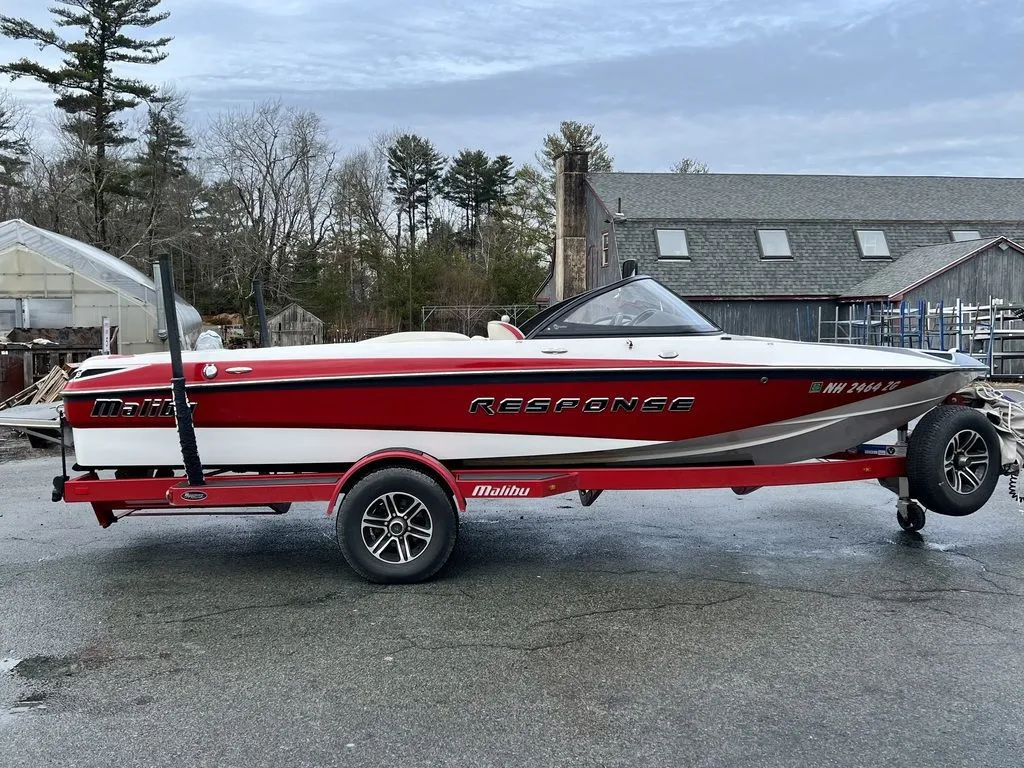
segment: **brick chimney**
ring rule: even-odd
[[[556,207],[555,226],[555,249],[554,266],[555,300],[559,301],[586,291],[586,203],[585,190],[588,167],[588,152],[566,151],[555,158],[555,203]]]

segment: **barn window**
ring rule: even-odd
[[[886,258],[890,257],[890,252],[883,230],[856,230],[856,237],[861,256],[863,258]]]
[[[658,229],[656,232],[658,259],[689,259],[687,236],[685,229]]]
[[[601,246],[602,254],[601,263],[602,267],[607,267],[609,264],[609,257],[610,237],[608,232],[603,232],[601,236]]]
[[[979,230],[952,230],[951,234],[954,242],[960,242],[973,240],[977,240],[981,238]]]
[[[759,249],[763,259],[770,259],[791,258],[792,256],[787,229],[758,229],[757,233]]]

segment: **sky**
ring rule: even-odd
[[[618,171],[665,171],[682,156],[696,157],[718,172],[826,173],[1024,176],[1024,0],[491,0],[162,0],[171,18],[146,33],[173,35],[167,60],[139,72],[149,83],[169,83],[189,95],[189,119],[198,126],[219,112],[274,98],[321,113],[341,151],[356,149],[379,131],[400,130],[424,134],[446,155],[468,147],[509,154],[518,162],[531,160],[545,135],[567,119],[593,123],[609,145]],[[10,83],[0,82],[45,121],[53,100],[49,90],[23,79]],[[49,25],[41,0],[4,0],[4,13]],[[27,43],[0,39],[0,61],[46,56]]]

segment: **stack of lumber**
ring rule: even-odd
[[[43,378],[9,398],[0,403],[0,410],[26,404],[48,403],[58,400],[63,389],[69,378],[70,371],[75,367],[71,365],[60,365],[55,367]]]

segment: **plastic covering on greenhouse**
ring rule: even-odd
[[[34,253],[59,266],[63,266],[72,273],[144,306],[154,323],[158,304],[157,287],[152,279],[115,256],[82,242],[32,225],[19,219],[0,222],[0,254],[20,246],[24,250]],[[202,319],[196,308],[176,296],[177,316],[183,343],[186,348],[192,348],[202,329]],[[0,293],[4,293],[4,283],[14,284],[19,276],[0,274]]]

